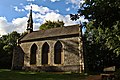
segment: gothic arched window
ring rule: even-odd
[[[57,41],[54,47],[54,63],[57,64],[61,64],[61,55],[62,49],[62,45],[60,41]]]
[[[32,64],[36,64],[36,57],[37,49],[37,45],[35,44],[33,44],[31,48],[30,55],[30,62],[31,66]]]
[[[45,65],[43,64],[48,64],[48,56],[49,50],[49,46],[47,42],[45,42],[42,47],[42,64]]]

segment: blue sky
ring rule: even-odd
[[[70,18],[69,14],[73,14],[77,13],[77,11],[81,2],[82,3],[85,1],[81,0],[2,0],[0,3],[0,35],[6,34],[12,32],[12,31],[16,31],[20,33],[24,32],[26,29],[27,22],[29,14],[30,6],[32,6],[33,14],[34,26],[34,30],[38,30],[40,25],[44,23],[47,20],[55,21],[60,20],[64,22],[65,24],[65,26],[71,25],[78,24],[79,20],[77,21],[71,21]],[[84,20],[82,17],[80,20],[84,21]]]

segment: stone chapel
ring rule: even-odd
[[[48,71],[55,72],[53,71],[71,72],[77,72],[82,73],[80,72],[84,71],[84,66],[83,49],[82,34],[81,26],[79,25],[75,25],[63,27],[54,28],[50,29],[44,30],[33,31],[33,23],[32,14],[32,10],[31,8],[29,18],[27,22],[28,22],[27,27],[27,34],[18,39],[18,43],[16,47],[14,48],[12,64],[12,69],[19,69],[37,71]]]

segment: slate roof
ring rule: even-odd
[[[54,37],[67,35],[78,34],[79,34],[79,25],[74,25],[70,26],[62,27],[54,28],[45,30],[41,30],[30,32],[32,33],[27,34],[18,41],[24,41],[38,39],[43,38]]]

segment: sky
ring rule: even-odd
[[[26,31],[27,25],[27,21],[29,16],[29,12],[31,7],[29,6],[32,6],[33,16],[34,25],[33,23],[34,31],[37,30],[39,30],[39,26],[44,23],[45,23],[46,20],[55,21],[59,20],[64,22],[66,24],[63,26],[76,25],[74,24],[79,24],[79,21],[87,21],[83,18],[85,17],[81,17],[79,20],[75,21],[70,20],[70,18],[69,14],[76,14],[78,9],[79,9],[80,4],[81,4],[85,1],[81,0],[2,0],[0,3],[0,35],[5,35],[14,31],[17,31],[18,33],[22,33]]]

